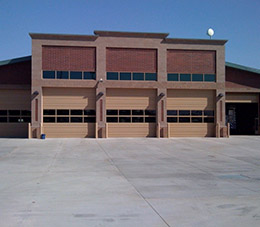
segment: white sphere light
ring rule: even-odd
[[[214,34],[214,30],[211,28],[210,27],[207,31],[207,35],[211,36],[209,37],[211,38]]]

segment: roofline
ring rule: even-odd
[[[241,70],[255,73],[260,74],[260,69],[258,69],[254,68],[241,65],[229,62],[227,62],[224,64],[228,67],[229,67]]]
[[[164,39],[163,43],[178,44],[196,44],[213,45],[223,45],[229,40],[223,40],[207,39],[193,39],[177,38],[165,38],[165,41]]]
[[[106,37],[122,37],[145,38],[157,38],[162,39],[166,38],[169,34],[170,33],[160,33],[136,32],[132,32],[114,31],[105,31],[95,30],[94,33],[96,35]]]
[[[29,33],[30,37],[33,39],[40,39],[55,40],[59,39],[60,40],[68,40],[85,41],[94,41],[96,40],[98,36],[94,35],[81,35],[63,34],[57,34],[39,33]]]
[[[23,62],[27,61],[31,61],[31,56],[24,56],[26,57],[22,57],[10,59],[6,60],[0,61],[0,66],[8,65],[11,64]]]

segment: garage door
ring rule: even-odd
[[[108,129],[108,137],[154,137],[156,134],[156,90],[148,89],[107,89],[106,100],[107,117]]]
[[[0,137],[9,137],[28,138],[28,123],[31,122],[30,98],[30,90],[22,90],[2,89],[0,92]]]
[[[215,136],[215,91],[207,90],[167,90],[167,122],[169,123],[169,127],[170,137],[206,137]]]
[[[45,133],[47,138],[78,138],[95,137],[95,123],[96,119],[95,114],[96,114],[95,107],[95,89],[61,88],[43,88],[43,133]]]

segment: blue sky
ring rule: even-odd
[[[197,38],[208,39],[206,32],[209,27],[212,27],[215,31],[214,39],[227,39],[226,50],[226,61],[253,67],[260,69],[260,0],[40,0],[0,0],[0,60],[30,55],[31,53],[31,42],[28,32],[41,33],[84,34],[93,34],[94,30],[130,31],[147,32],[165,32],[170,33],[169,37],[176,38]]]

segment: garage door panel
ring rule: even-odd
[[[177,109],[188,110],[205,109],[214,110],[215,108],[215,91],[201,90],[168,90],[167,93],[167,109],[174,109],[179,110]]]
[[[0,137],[13,138],[28,138],[28,123],[1,123],[0,126]]]
[[[2,89],[4,90],[0,90],[0,101],[1,105],[0,107],[1,109],[10,110],[30,110],[31,102],[31,94],[30,90],[8,90]]]
[[[93,138],[95,135],[95,123],[84,123],[80,124],[76,123],[68,123],[70,124],[64,123],[47,123],[43,124],[43,133],[45,133],[47,138],[86,138],[88,137]]]
[[[47,109],[83,109],[87,108],[91,109],[95,109],[96,101],[95,90],[93,89],[70,88],[69,88],[44,88],[43,91],[43,100],[44,108]]]
[[[177,124],[171,123],[173,124],[169,124],[170,128],[170,136],[173,137],[211,137],[215,136],[215,124],[213,123],[205,123],[197,124],[199,123],[194,124],[180,123],[175,123]]]
[[[154,109],[156,105],[156,90],[146,89],[107,89],[106,106],[107,109]]]
[[[154,137],[156,133],[156,124],[154,123],[112,123],[108,123],[108,133],[109,137]]]

